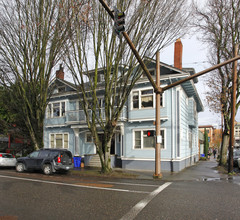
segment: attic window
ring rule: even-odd
[[[60,86],[62,87],[58,87],[58,93],[62,93],[66,91],[66,87],[64,86]]]

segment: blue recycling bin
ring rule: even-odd
[[[79,168],[81,165],[81,157],[77,157],[77,156],[73,158],[74,160],[74,166],[75,168]]]

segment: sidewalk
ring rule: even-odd
[[[201,161],[197,162],[194,166],[188,167],[183,170],[179,172],[169,172],[163,171],[162,174],[162,178],[158,180],[167,181],[208,181],[226,179],[228,178],[228,174],[222,173],[218,171],[218,164],[215,159],[212,157],[207,161]],[[136,170],[127,170],[120,168],[114,168],[113,170],[120,174],[116,176],[111,176],[111,175],[108,177],[123,178],[132,178],[146,180],[153,180],[154,170],[152,171]],[[77,174],[82,176],[86,176],[105,177],[100,174],[99,173],[99,168],[85,168],[81,169],[75,168],[74,171],[73,175],[77,173]],[[236,177],[238,178],[240,182],[240,176]]]
[[[219,173],[218,169],[217,168],[218,165],[216,161],[217,160],[212,157],[207,161],[199,161],[197,164],[187,168],[181,171],[176,173],[166,172],[163,171],[161,180],[166,181],[194,181],[192,180],[199,181],[209,181],[213,180],[220,179],[228,178],[228,175],[226,174]],[[124,172],[131,173],[137,175],[137,179],[153,179],[154,170],[153,172],[149,171],[142,171],[128,170],[124,170]]]

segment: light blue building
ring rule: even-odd
[[[167,171],[179,171],[199,160],[198,131],[198,113],[203,111],[203,106],[196,89],[197,78],[165,91],[161,99],[161,134],[162,138],[161,151],[161,169]],[[155,169],[155,137],[147,137],[147,130],[155,130],[155,94],[151,85],[146,77],[142,76],[136,84],[129,97],[118,122],[116,131],[113,139],[111,148],[112,160],[112,167],[117,166],[126,169],[151,170]],[[47,148],[67,148],[75,155],[79,155],[85,158],[85,165],[90,165],[96,153],[96,149],[93,143],[92,137],[87,127],[84,113],[79,104],[79,100],[76,89],[74,85],[64,80],[64,74],[62,68],[57,72],[57,76],[52,84],[55,87],[46,112],[46,117],[44,123],[44,146]],[[168,65],[164,63],[160,63],[161,67],[161,86],[163,87],[188,76],[195,73],[193,68],[181,69],[181,65],[177,61],[175,64],[178,68]],[[155,60],[148,59],[148,67],[154,78],[155,75]]]

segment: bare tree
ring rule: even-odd
[[[209,45],[209,59],[211,64],[217,64],[234,57],[234,45],[239,43],[240,37],[240,17],[239,13],[240,7],[240,0],[209,0],[203,9],[196,9],[197,19],[197,25],[202,33],[202,41]],[[206,93],[210,109],[217,113],[221,113],[223,117],[224,125],[221,152],[220,165],[228,160],[226,159],[227,145],[228,144],[231,118],[231,105],[232,83],[232,74],[233,64],[230,64],[218,69],[214,74],[209,76],[206,83],[211,91]],[[237,87],[237,98],[236,111],[240,104],[239,96],[240,94],[240,89],[239,80],[238,78]]]
[[[79,20],[76,20],[75,27],[76,32],[72,37],[66,64],[70,70],[79,91],[79,98],[86,116],[87,125],[92,134],[101,162],[102,168],[102,172],[108,172],[111,170],[110,163],[110,152],[111,140],[117,127],[119,118],[125,106],[128,97],[137,80],[141,77],[142,72],[138,65],[137,61],[124,38],[118,38],[115,34],[113,28],[113,21],[99,2],[95,0],[88,5],[88,13],[85,14],[88,25],[85,27],[88,31],[81,29],[79,24]],[[141,57],[147,55],[151,57],[154,56],[156,51],[160,50],[185,34],[190,16],[189,6],[186,0],[152,1],[131,0],[117,0],[113,1],[108,1],[109,7],[113,9],[115,5],[120,11],[124,11],[126,15],[126,31],[132,40]],[[97,81],[101,73],[104,78],[104,82],[100,83]],[[104,96],[103,105],[100,104],[99,97]],[[103,132],[103,142],[99,137],[99,132]],[[105,91],[101,95],[101,91]]]
[[[8,1],[2,0],[0,2],[0,69],[0,83],[10,90],[14,87],[13,95],[13,99],[18,100],[17,104],[17,108],[25,123],[32,141],[36,149],[43,147],[43,123],[48,95],[48,86],[51,79],[51,74],[54,67],[61,57],[72,29],[71,28],[72,19],[79,15],[81,9],[84,5],[85,1],[69,0],[36,0],[32,1],[24,0],[12,0]]]

